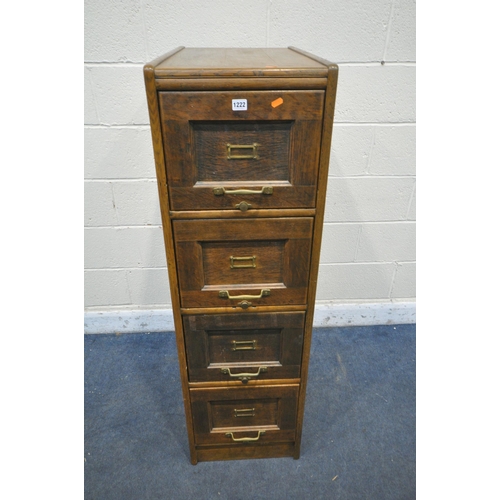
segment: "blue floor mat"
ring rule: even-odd
[[[313,335],[300,460],[285,458],[190,464],[186,429],[174,334],[169,332],[161,334],[85,335],[85,500],[222,499],[265,499],[269,500],[318,499],[374,500],[411,499],[416,497],[415,376],[416,325],[385,325],[380,326],[313,329]]]

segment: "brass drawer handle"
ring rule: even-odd
[[[221,373],[223,374],[227,374],[231,377],[233,378],[237,378],[243,382],[245,385],[251,377],[257,377],[262,373],[268,372],[267,371],[267,367],[265,366],[259,366],[257,372],[255,373],[242,373],[232,374],[230,368],[221,368]]]
[[[237,341],[233,340],[232,342],[233,346],[232,349],[233,351],[250,350],[256,350],[256,340],[241,341]]]
[[[255,408],[239,409],[234,408],[234,417],[251,417],[255,416]]]
[[[233,441],[238,442],[248,442],[255,441],[259,440],[260,436],[265,434],[266,431],[260,431],[259,429],[257,436],[258,437],[253,438],[247,437],[239,438],[235,438],[233,432],[225,433],[226,437],[231,437]]]
[[[223,290],[219,291],[219,298],[232,299],[242,300],[259,299],[263,297],[265,297],[270,296],[271,292],[270,289],[262,289],[259,295],[230,295],[229,291],[225,290]]]
[[[258,143],[254,143],[250,145],[239,145],[227,143],[226,145],[227,149],[227,160],[238,159],[259,159],[257,152]],[[245,155],[238,155],[232,154],[231,149],[252,149],[252,153]]]
[[[246,195],[247,194],[258,194],[273,195],[273,186],[264,186],[259,190],[239,189],[233,190],[229,190],[223,187],[218,187],[213,189],[214,196],[220,196],[226,194]]]
[[[232,269],[249,268],[256,268],[256,257],[254,254],[253,256],[239,257],[230,256],[230,268]],[[237,262],[241,262],[243,261],[252,261],[245,264],[237,264]]]

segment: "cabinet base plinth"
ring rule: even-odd
[[[196,457],[197,461],[211,461],[234,460],[247,459],[272,458],[295,457],[295,443],[277,443],[273,444],[256,446],[249,445],[237,446],[218,446],[196,447]]]

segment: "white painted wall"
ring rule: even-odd
[[[409,0],[257,0],[250,2],[246,0],[85,0],[85,305],[87,311],[167,308],[170,302],[148,117],[142,71],[143,64],[180,45],[191,47],[275,47],[296,46],[339,64],[339,79],[322,252],[317,297],[319,301],[337,304],[414,302],[416,294],[415,275],[415,0]]]

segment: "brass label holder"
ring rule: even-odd
[[[237,409],[235,407],[234,412],[234,417],[251,417],[255,416],[255,408]]]
[[[226,143],[227,153],[227,160],[242,159],[260,159],[257,153],[257,149],[259,145],[258,143],[254,143],[250,145],[244,145]],[[236,154],[236,155],[232,153],[231,149],[252,149],[252,153],[244,155],[240,154]]]
[[[256,341],[254,340],[242,341],[237,341],[233,340],[232,342],[233,346],[232,349],[233,351],[252,350],[256,350]]]
[[[252,256],[238,257],[230,256],[230,268],[232,269],[249,268],[256,268],[256,256],[254,255]],[[251,262],[238,264],[238,262],[247,262],[245,261],[249,261]]]

